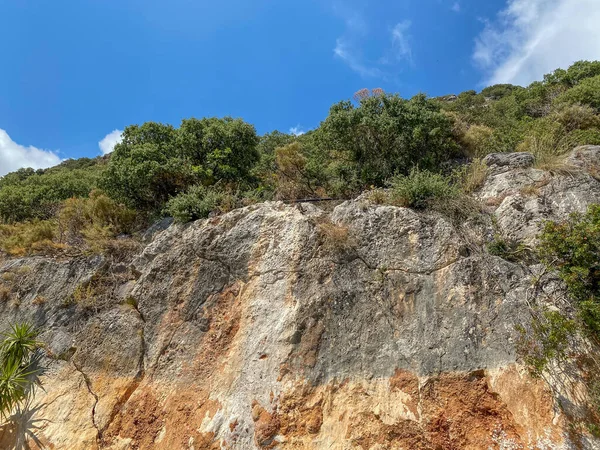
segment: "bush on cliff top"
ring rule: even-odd
[[[455,97],[429,98],[422,94],[406,99],[377,90],[365,90],[352,101],[342,101],[332,106],[327,116],[317,128],[299,136],[277,132],[258,137],[253,126],[240,119],[226,118],[185,119],[179,127],[152,122],[126,127],[122,140],[111,155],[102,158],[65,161],[55,168],[43,170],[22,169],[0,178],[0,223],[11,223],[38,220],[55,220],[63,202],[70,198],[86,198],[92,190],[101,187],[111,199],[136,211],[140,217],[153,218],[176,207],[180,219],[206,216],[203,204],[191,205],[194,197],[199,202],[218,193],[185,195],[192,186],[217,187],[216,191],[235,192],[237,197],[261,201],[272,199],[295,200],[301,197],[352,197],[367,189],[384,187],[393,175],[409,176],[415,167],[437,174],[447,175],[460,159],[481,158],[491,152],[524,150],[536,153],[538,167],[562,171],[560,156],[575,145],[600,143],[600,105],[598,101],[600,62],[579,61],[565,70],[559,69],[526,87],[507,85],[490,86],[481,92],[467,91]],[[465,192],[475,189],[477,182],[463,188]],[[183,196],[164,208],[177,195]]]

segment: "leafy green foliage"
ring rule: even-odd
[[[572,297],[579,303],[591,300],[600,302],[600,205],[592,205],[586,214],[572,214],[569,220],[560,223],[552,222],[547,223],[540,237],[539,251],[542,261],[558,271],[560,276],[566,284]]]
[[[595,111],[600,111],[600,74],[592,78],[588,78],[582,81],[574,87],[566,91],[556,98],[555,102],[558,104],[567,104],[571,105],[576,104],[587,105],[597,110]]]
[[[492,152],[530,151],[536,156],[536,167],[549,171],[570,173],[571,169],[564,161],[564,155],[577,145],[600,144],[600,62],[579,61],[566,69],[559,69],[526,87],[501,84],[474,91],[432,99],[423,94],[407,99],[377,91],[377,95],[356,95],[354,101],[342,101],[332,106],[327,117],[316,129],[299,136],[274,131],[258,137],[253,126],[240,119],[226,118],[185,119],[179,127],[152,122],[127,127],[113,153],[103,158],[66,161],[54,168],[44,170],[22,169],[0,178],[0,223],[17,225],[0,230],[0,240],[18,254],[29,253],[37,245],[82,239],[88,243],[95,239],[110,241],[119,228],[131,232],[132,226],[115,226],[114,217],[104,222],[85,213],[75,214],[85,225],[72,234],[65,222],[66,211],[82,211],[90,193],[99,187],[105,192],[104,203],[109,199],[123,212],[134,210],[137,218],[150,218],[161,213],[174,214],[182,221],[205,217],[208,210],[225,211],[232,207],[271,199],[292,200],[308,197],[352,197],[367,189],[382,188],[396,175],[406,177],[395,179],[405,191],[401,203],[431,206],[440,195],[433,193],[445,174],[452,173],[449,192],[471,193],[481,185],[487,173],[480,159]],[[465,202],[465,194],[445,200],[453,216],[461,210],[474,212],[477,208]],[[458,160],[470,159],[463,169],[452,171]],[[37,241],[36,235],[49,238]]]
[[[46,220],[35,219],[31,221],[0,225],[0,249],[10,255],[19,256],[30,254],[54,254],[69,248],[78,249],[85,252],[101,253],[110,242],[119,234],[132,232],[138,213],[116,202],[98,190],[93,190],[87,198],[81,198],[73,197],[63,202],[59,207],[53,218]]]
[[[288,199],[291,198],[320,197],[324,196],[326,192],[327,178],[322,166],[317,158],[313,157],[298,141],[285,146],[277,148],[275,152],[277,191],[278,198]]]
[[[259,156],[259,161],[252,171],[252,176],[258,180],[263,191],[267,191],[271,194],[276,190],[277,182],[275,173],[277,169],[275,158],[276,149],[290,144],[298,140],[295,136],[275,131],[261,136],[257,148]]]
[[[575,321],[566,317],[557,311],[552,311],[546,310],[536,320],[532,321],[532,330],[528,333],[523,327],[519,328],[520,334],[520,339],[518,343],[519,352],[523,357],[524,362],[529,368],[533,376],[541,377],[551,363],[559,361],[566,357],[571,346],[571,341],[577,330],[577,325]]]
[[[382,95],[362,99],[358,108],[348,101],[338,103],[331,108],[329,115],[319,129],[320,136],[327,149],[331,152],[340,154],[340,158],[349,162],[349,168],[363,185],[372,185],[381,186],[396,172],[407,174],[415,164],[427,170],[437,170],[443,162],[457,155],[459,149],[452,135],[452,120],[441,112],[439,104],[423,95],[418,95],[409,100],[405,100],[395,95]]]
[[[590,431],[597,430],[600,422],[600,367],[593,353],[597,348],[600,336],[600,205],[592,205],[585,214],[575,213],[562,222],[548,222],[539,237],[538,256],[547,268],[557,273],[563,281],[568,293],[557,307],[549,308],[543,304],[531,309],[532,317],[530,327],[520,326],[521,337],[518,347],[519,353],[534,375],[545,376],[557,371],[559,377],[568,376],[568,368],[574,364],[580,382],[586,387],[589,401],[589,416],[585,423]],[[589,351],[590,343],[593,350]]]
[[[258,162],[259,156],[257,149],[258,139],[254,127],[240,120],[227,117],[223,119],[212,118],[183,120],[179,129],[175,129],[171,126],[152,122],[148,122],[140,126],[135,125],[126,128],[123,134],[123,141],[116,145],[109,164],[102,181],[102,186],[112,197],[142,210],[152,210],[162,207],[170,197],[186,190],[189,186],[199,183],[211,185],[219,181],[240,183],[249,181],[252,167]]]
[[[455,198],[459,196],[459,191],[457,187],[451,184],[450,178],[445,176],[416,168],[413,168],[407,176],[399,175],[392,178],[390,182],[392,189],[392,198],[395,203],[401,206],[412,207],[418,209],[423,209],[428,207],[435,201],[445,200]]]
[[[524,89],[520,87],[510,84],[497,84],[483,89],[480,94],[484,96],[485,98],[489,98],[494,100],[498,100],[507,96],[518,90]]]
[[[104,166],[100,160],[90,160],[85,157],[80,160],[69,160],[55,167],[45,170],[21,169],[0,179],[0,222],[15,222],[34,219],[46,219],[52,216],[60,202],[72,197],[85,197],[97,186]]]
[[[183,223],[208,217],[210,213],[216,210],[228,199],[227,195],[219,191],[200,185],[195,185],[190,187],[187,191],[176,196],[169,200],[166,206],[166,212],[177,221]]]
[[[578,85],[583,80],[600,75],[600,61],[577,61],[566,70],[562,69],[557,69],[552,73],[544,76],[544,83],[551,85],[562,85],[568,88]]]
[[[0,344],[0,416],[5,419],[12,411],[16,407],[23,404],[31,395],[39,369],[36,365],[35,351],[42,346],[37,339],[39,333],[32,325],[25,323],[11,325],[11,330],[3,334],[3,340]]]

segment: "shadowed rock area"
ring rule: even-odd
[[[556,405],[554,387],[531,377],[518,362],[516,325],[527,324],[532,279],[540,267],[510,262],[488,253],[485,246],[496,234],[533,245],[544,220],[565,218],[573,211],[584,212],[591,203],[600,203],[600,187],[595,170],[600,164],[600,146],[574,149],[565,172],[552,173],[532,168],[533,159],[521,153],[488,157],[488,179],[475,195],[486,207],[486,212],[461,224],[439,214],[371,203],[366,196],[342,203],[328,213],[313,205],[270,202],[239,209],[219,217],[157,230],[143,250],[128,262],[117,264],[100,257],[65,259],[32,257],[0,261],[0,274],[12,290],[10,299],[0,305],[2,325],[26,319],[41,327],[49,351],[42,389],[38,389],[30,410],[0,434],[0,448],[13,448],[27,441],[30,448],[83,449],[432,449],[559,449],[600,448],[590,436],[574,436],[569,431],[569,417]]]

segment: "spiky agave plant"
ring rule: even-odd
[[[27,401],[36,383],[39,372],[37,365],[36,351],[41,345],[37,338],[39,333],[31,324],[26,323],[12,324],[10,330],[2,334],[4,339],[0,344],[0,415],[4,420],[16,406],[20,406]]]

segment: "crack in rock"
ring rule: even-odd
[[[92,407],[91,414],[92,423],[97,432],[96,441],[100,440],[101,432],[96,422],[96,408],[98,404],[99,400],[97,394],[93,391],[90,380],[87,374],[79,367],[77,365],[73,359],[72,361],[73,365],[77,372],[81,374],[85,382],[88,391],[94,398],[94,403]]]

